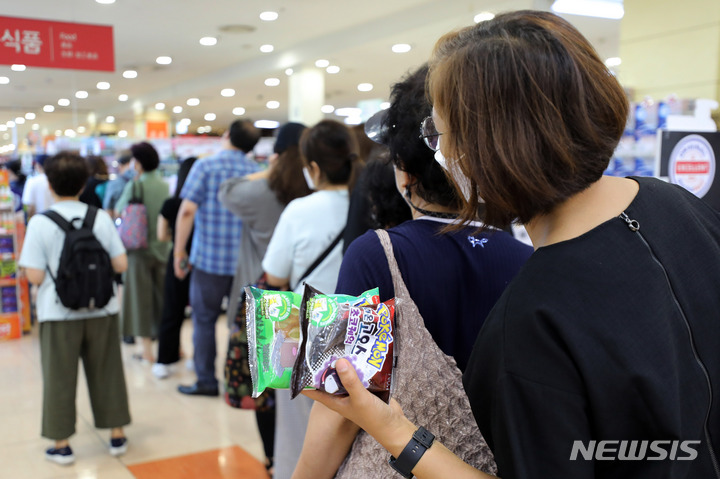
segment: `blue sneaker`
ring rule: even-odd
[[[72,449],[68,446],[61,448],[50,448],[46,450],[45,457],[48,460],[56,463],[62,465],[69,465],[74,463],[75,459]]]
[[[127,444],[127,438],[124,437],[120,438],[111,438],[109,451],[111,455],[116,457],[125,454],[127,450],[128,445]]]

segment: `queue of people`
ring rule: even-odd
[[[55,441],[45,457],[63,465],[75,460],[68,441],[74,430],[74,384],[64,383],[80,357],[85,365],[97,428],[111,428],[110,453],[120,455],[129,447],[124,428],[130,421],[119,349],[120,333],[141,338],[140,358],[152,364],[155,375],[164,380],[181,357],[179,331],[188,301],[192,311],[195,384],[178,386],[178,392],[190,396],[218,396],[216,323],[227,296],[229,320],[241,305],[241,288],[263,277],[269,289],[302,292],[304,281],[323,291],[354,295],[378,286],[381,301],[397,297],[405,343],[399,345],[396,389],[388,403],[364,389],[351,363],[340,358],[335,367],[347,397],[308,390],[291,401],[288,391],[277,390],[255,411],[269,470],[276,478],[438,477],[569,478],[720,478],[720,330],[716,316],[720,306],[720,215],[690,193],[655,179],[602,176],[624,129],[629,107],[624,91],[584,37],[572,25],[552,13],[527,10],[507,13],[441,37],[428,63],[393,84],[390,107],[370,118],[364,129],[380,149],[354,195],[355,180],[367,159],[351,129],[331,119],[307,126],[290,122],[280,129],[269,167],[264,170],[249,157],[261,134],[247,119],[230,124],[220,154],[184,163],[174,198],[157,175],[158,154],[149,143],[137,143],[130,149],[135,174],[97,189],[104,173],[95,173],[94,180],[77,155],[62,153],[45,160],[45,177],[54,205],[50,209],[68,220],[92,212],[91,228],[108,256],[113,272],[125,272],[122,308],[116,296],[99,310],[61,308],[53,283],[61,260],[63,230],[43,214],[31,218],[20,264],[37,286],[44,383],[43,436]],[[84,185],[91,185],[113,215],[120,215],[132,204],[142,203],[147,213],[147,247],[126,252],[108,214],[77,202]],[[532,249],[511,236],[511,225],[523,224],[533,242]],[[359,223],[350,225],[353,201],[361,201]],[[658,460],[646,459],[647,448],[666,453]],[[342,238],[349,228],[357,238],[343,246]],[[160,335],[157,361],[151,342]],[[28,197],[42,198],[34,185]],[[32,213],[48,208],[37,201]]]

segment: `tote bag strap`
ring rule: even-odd
[[[389,234],[384,229],[377,229],[375,231],[383,247],[390,271],[396,298],[402,298],[405,300],[412,300],[401,273],[398,266],[394,253],[391,240]]]

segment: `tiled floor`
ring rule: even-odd
[[[44,450],[52,443],[40,436],[42,389],[37,332],[36,327],[32,334],[21,339],[0,343],[0,479],[80,479],[163,478],[184,479],[188,478],[217,479],[228,477],[253,479],[268,477],[260,461],[264,456],[253,412],[229,408],[221,398],[185,397],[176,391],[177,384],[190,384],[196,376],[181,365],[173,375],[163,380],[155,379],[149,366],[132,359],[133,346],[122,346],[133,423],[125,429],[130,443],[127,454],[119,458],[111,457],[106,449],[110,431],[94,429],[85,382],[81,366],[77,399],[78,422],[77,433],[70,440],[76,458],[75,465],[63,467],[44,460]],[[226,346],[227,328],[223,317],[218,323],[218,374],[222,373],[221,367]],[[191,323],[186,320],[182,334],[183,349],[191,353]]]

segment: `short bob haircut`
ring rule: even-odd
[[[570,197],[584,190],[599,179],[606,168],[625,126],[628,110],[627,98],[616,78],[610,73],[587,40],[568,22],[550,12],[518,11],[499,15],[491,20],[443,36],[436,44],[431,61],[428,88],[436,112],[445,123],[447,129],[440,138],[443,154],[451,161],[457,161],[461,170],[470,180],[475,193],[462,209],[463,219],[470,220],[478,210],[479,196],[486,202],[485,224],[501,227],[517,220],[526,223],[537,216],[545,214]]]
[[[304,131],[300,140],[300,151],[305,164],[316,162],[329,183],[335,185],[345,184],[352,185],[359,160],[358,148],[356,137],[348,127],[343,124],[333,120],[323,120],[311,128]]]
[[[47,178],[50,185],[57,196],[62,197],[74,197],[80,195],[83,190],[90,175],[88,164],[83,157],[73,152],[66,151],[62,151],[57,154],[45,160],[44,167]]]
[[[132,145],[130,149],[133,156],[139,163],[145,172],[149,172],[157,169],[160,163],[158,152],[150,143],[144,142],[140,142]]]
[[[252,121],[245,119],[243,120],[237,120],[232,123],[229,128],[228,137],[230,142],[234,147],[240,149],[243,153],[248,153],[253,150],[255,146],[258,142],[261,136],[260,130],[253,125]]]
[[[298,123],[287,123],[280,129],[274,150],[278,155],[274,165],[270,170],[268,178],[268,186],[274,193],[279,202],[284,205],[297,198],[306,196],[312,192],[307,185],[302,173],[303,163],[299,148],[299,141],[302,133],[308,128]]]

